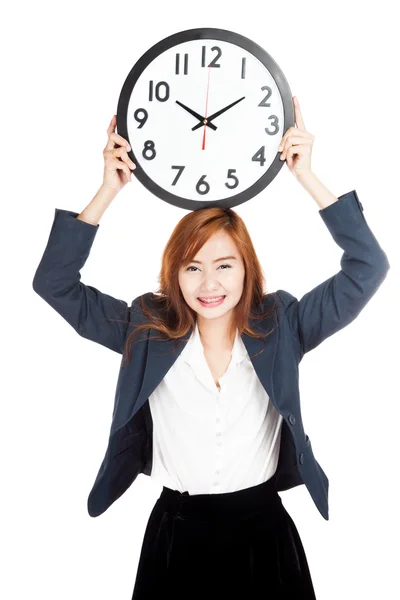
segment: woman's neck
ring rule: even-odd
[[[220,352],[231,351],[232,349],[235,338],[231,336],[231,323],[226,320],[218,319],[205,319],[198,316],[197,323],[200,337],[204,350],[210,352]]]

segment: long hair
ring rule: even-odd
[[[213,206],[191,211],[181,219],[175,227],[163,251],[160,272],[158,277],[159,287],[152,295],[152,302],[156,309],[152,313],[140,297],[141,310],[149,321],[136,326],[127,337],[124,352],[129,364],[130,358],[130,347],[133,342],[133,337],[141,330],[152,328],[162,333],[164,338],[176,340],[187,334],[191,326],[195,327],[197,318],[196,313],[186,302],[181,291],[178,278],[179,269],[189,264],[197,253],[212,235],[222,230],[228,233],[236,244],[243,261],[245,272],[243,292],[238,304],[234,307],[230,335],[234,339],[237,327],[240,335],[243,331],[252,337],[263,338],[272,332],[259,333],[250,328],[249,319],[263,319],[275,311],[276,298],[273,306],[265,313],[256,312],[262,303],[265,281],[260,263],[255,252],[249,233],[241,217],[233,209]]]

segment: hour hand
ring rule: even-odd
[[[204,125],[205,118],[203,116],[196,112],[191,109],[180,102],[176,100],[176,103],[186,110],[188,112],[193,116],[197,118],[200,122],[196,127],[196,129],[199,128]],[[218,128],[213,124],[208,122],[205,124],[211,128],[211,129],[215,130]]]

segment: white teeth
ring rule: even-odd
[[[211,300],[208,300],[201,298],[198,299],[202,301],[202,302],[209,303],[217,302],[221,300],[221,299],[225,297],[224,296],[220,296],[222,297],[219,297],[215,299]]]

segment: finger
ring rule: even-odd
[[[308,145],[296,145],[298,146],[293,146],[288,149],[286,158],[287,160],[291,159],[292,156],[296,154],[300,156],[309,156],[310,154]]]
[[[121,146],[125,147],[130,152],[131,148],[128,141],[118,134],[112,132],[109,134],[109,138],[108,141],[104,150],[109,150],[114,148],[115,144],[119,144]]]
[[[294,145],[303,144],[307,144],[311,145],[312,141],[311,137],[310,139],[304,137],[296,136],[290,135],[292,136],[289,136],[284,140],[283,144],[279,146],[280,150],[282,147],[282,151],[281,156],[286,154],[289,148]]]
[[[110,155],[108,155],[105,161],[105,167],[107,170],[114,171],[118,169],[122,170],[126,175],[129,180],[131,177],[131,172],[127,164],[117,158],[115,158]]]
[[[114,147],[114,142],[124,146],[129,145],[127,141],[121,136],[115,132],[116,123],[118,115],[114,114],[110,122],[109,126],[107,130],[108,140],[106,146],[104,150],[110,149]],[[130,146],[129,149],[130,151]]]
[[[115,131],[116,123],[116,115],[114,114],[107,129],[107,133],[108,139],[111,134],[111,133]]]
[[[124,146],[119,148],[113,148],[109,150],[108,150],[104,153],[109,156],[118,160],[119,158],[127,164],[130,168],[134,170],[136,167],[135,163],[131,160]]]
[[[300,139],[308,138],[312,141],[313,137],[308,131],[299,129],[295,127],[290,127],[285,133],[283,137],[282,137],[278,147],[278,150],[282,150],[287,141],[289,137],[293,137],[294,133],[297,136],[305,136]]]
[[[296,135],[291,134],[286,137],[283,143],[283,148],[287,148],[294,144],[295,143],[307,143],[311,144],[312,142],[312,136],[306,132],[303,134],[296,130]]]
[[[299,104],[297,97],[294,96],[293,99],[294,108],[295,112],[295,118],[296,124],[298,128],[305,131],[306,130],[303,118],[302,117]]]

